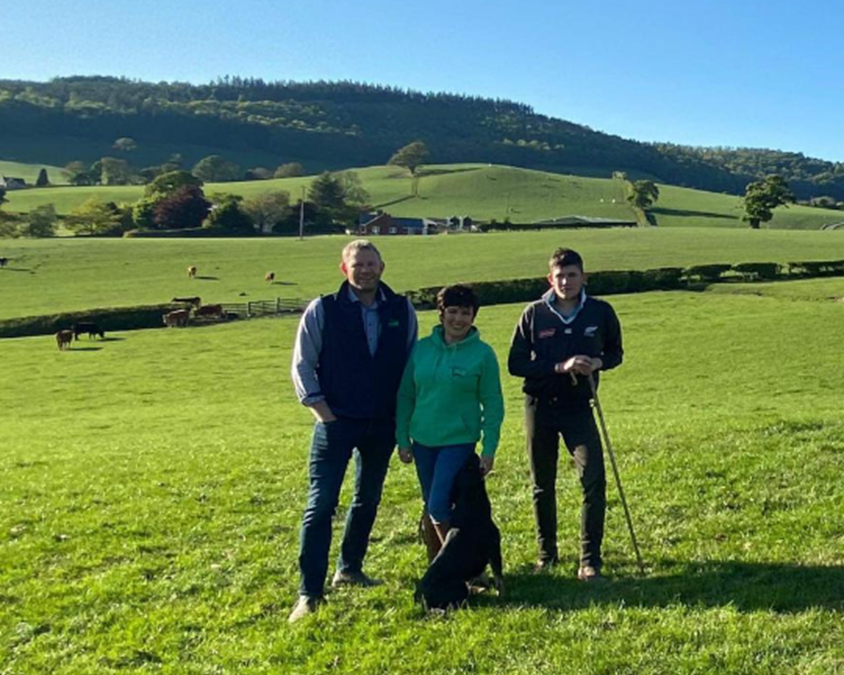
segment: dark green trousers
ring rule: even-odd
[[[602,565],[601,551],[606,511],[606,476],[601,441],[591,407],[583,406],[572,407],[555,399],[538,399],[527,395],[525,407],[525,420],[527,448],[533,485],[533,500],[540,560],[549,561],[558,559],[556,485],[560,436],[574,461],[582,489],[583,499],[581,511],[581,544],[580,563],[600,569]]]

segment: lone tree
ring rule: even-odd
[[[327,171],[323,173],[312,182],[308,192],[309,199],[320,209],[333,210],[342,209],[345,205],[344,195],[345,191],[341,180],[336,176]]]
[[[289,193],[285,191],[277,191],[258,194],[248,199],[244,200],[242,208],[252,219],[261,232],[268,233],[272,231],[274,227],[290,215],[291,210]]]
[[[202,159],[194,165],[192,171],[193,175],[206,182],[229,182],[239,180],[242,176],[242,172],[240,166],[232,162],[225,159],[219,155],[211,155]]]
[[[275,170],[273,176],[275,178],[281,178],[296,177],[304,175],[305,171],[303,165],[297,162],[289,162],[291,163],[280,164]]]
[[[77,234],[97,235],[112,234],[120,229],[121,214],[115,204],[106,202],[96,197],[92,197],[69,212],[65,219],[65,225]]]
[[[184,229],[200,227],[208,215],[212,205],[205,197],[202,188],[195,185],[185,185],[158,202],[153,209],[153,222],[159,229]]]
[[[55,236],[57,227],[57,216],[54,205],[51,202],[34,208],[29,212],[22,228],[22,234],[34,238],[45,238]]]
[[[631,183],[631,191],[627,198],[628,201],[636,207],[645,210],[659,199],[659,189],[653,181],[649,180],[638,180]]]
[[[41,168],[35,183],[36,187],[44,187],[50,184],[46,168]]]
[[[408,169],[412,176],[415,177],[417,169],[429,160],[430,154],[425,143],[419,141],[415,141],[399,149],[388,161],[388,165],[400,166]]]
[[[122,137],[117,139],[116,139],[111,148],[123,152],[132,152],[137,148],[137,144],[135,140],[131,138],[127,137]]]
[[[771,221],[774,209],[779,206],[785,206],[796,201],[795,196],[782,176],[774,174],[767,176],[764,180],[751,183],[747,186],[742,203],[745,212],[742,217],[743,221],[748,222],[752,229],[760,229],[760,223]]]

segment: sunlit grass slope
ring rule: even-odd
[[[9,266],[0,270],[0,318],[111,306],[124,306],[165,302],[175,296],[198,295],[206,302],[241,301],[279,297],[307,299],[335,289],[341,281],[338,265],[341,250],[349,236],[305,238],[181,240],[67,238],[51,240],[8,240],[0,243],[0,255],[11,258]],[[607,230],[579,230],[453,235],[430,237],[382,237],[377,240],[387,265],[384,280],[401,290],[461,281],[495,280],[541,276],[547,273],[547,259],[555,248],[565,244],[583,252],[589,269],[641,269],[720,262],[776,261],[844,259],[844,232],[823,232],[727,230],[712,228],[624,228]],[[187,266],[198,265],[198,279],[187,279]],[[276,273],[276,284],[267,285],[263,277],[268,270]]]
[[[425,570],[424,551],[415,538],[420,501],[414,470],[393,460],[365,569],[386,582],[381,588],[334,592],[318,615],[290,628],[285,619],[296,596],[298,531],[305,495],[310,416],[295,402],[287,375],[296,320],[259,320],[202,329],[142,331],[116,335],[59,353],[51,337],[0,341],[0,633],[0,672],[75,675],[121,673],[268,673],[565,675],[569,673],[802,673],[818,675],[839,672],[844,664],[844,486],[844,434],[840,393],[844,389],[843,304],[804,299],[803,284],[777,284],[779,297],[705,293],[663,293],[613,297],[625,330],[626,364],[602,379],[602,401],[647,565],[648,576],[638,577],[615,486],[610,482],[605,555],[608,584],[586,587],[575,582],[579,496],[574,471],[562,459],[559,483],[561,566],[546,576],[531,575],[535,549],[518,380],[503,375],[507,414],[490,491],[494,513],[503,534],[506,595],[477,598],[470,608],[443,618],[426,618],[412,600],[413,586]],[[503,364],[520,305],[482,308],[478,325]],[[816,296],[841,295],[840,280],[816,282]],[[347,484],[338,514],[338,529],[350,501]],[[424,334],[436,317],[421,315]]]

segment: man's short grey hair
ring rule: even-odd
[[[363,250],[369,250],[376,254],[379,259],[379,261],[382,260],[381,255],[378,249],[370,240],[364,239],[358,239],[350,242],[343,248],[342,255],[342,261],[345,262],[358,251]]]

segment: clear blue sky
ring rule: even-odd
[[[208,0],[193,3],[156,0],[28,0],[6,6],[0,17],[0,78],[43,80],[62,75],[105,74],[153,81],[174,80],[202,83],[226,74],[285,80],[346,79],[427,91],[443,91],[509,99],[533,105],[535,111],[629,138],[687,144],[762,147],[794,151],[829,160],[844,161],[844,52],[841,35],[844,4],[830,0],[655,0],[651,2],[538,0],[429,0],[425,2],[308,0],[292,3],[263,0]]]

